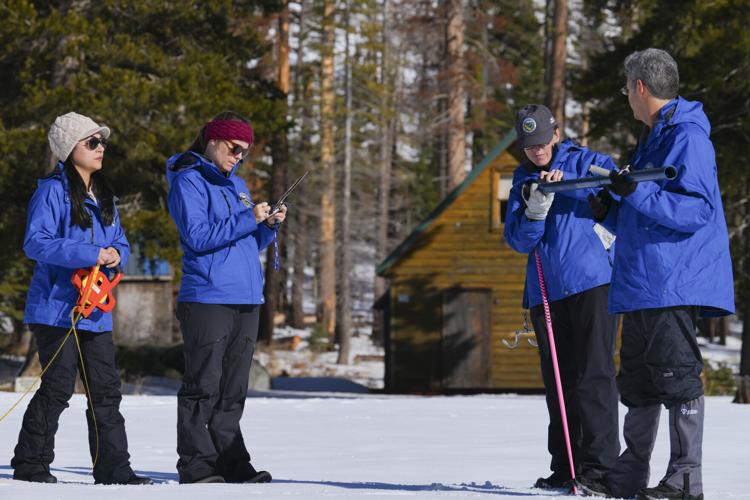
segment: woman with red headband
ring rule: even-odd
[[[253,203],[247,185],[235,172],[253,144],[253,130],[249,122],[237,113],[225,111],[204,126],[188,150],[170,158],[167,163],[168,207],[179,231],[183,257],[183,276],[178,299],[177,314],[184,342],[185,373],[178,397],[177,449],[179,457],[177,467],[181,483],[231,482],[236,483],[269,482],[272,476],[253,467],[240,430],[240,422],[246,397],[251,362],[257,338],[260,308],[263,303],[263,273],[258,253],[274,241],[277,225],[286,218],[286,206],[272,215],[269,203]]]

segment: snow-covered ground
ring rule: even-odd
[[[121,498],[190,500],[201,499],[259,498],[263,499],[435,498],[557,497],[529,487],[539,475],[546,474],[548,462],[546,447],[546,410],[542,396],[496,396],[432,397],[374,396],[323,398],[249,398],[241,426],[256,466],[272,471],[274,482],[261,485],[178,485],[175,469],[175,430],[176,398],[167,396],[125,396],[122,407],[126,419],[133,465],[138,472],[153,477],[159,484],[141,487],[93,486],[85,438],[84,397],[76,395],[62,417],[52,470],[63,484],[41,485],[13,481],[9,462],[23,415],[25,403],[0,424],[0,499],[51,499],[97,500]],[[704,453],[704,480],[707,499],[750,498],[750,405],[733,405],[727,397],[708,397]],[[668,435],[664,417],[653,459],[652,483],[663,474],[668,457]],[[0,393],[0,408],[4,412],[19,396],[15,393]]]

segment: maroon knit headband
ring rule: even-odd
[[[250,124],[236,120],[218,120],[207,123],[204,129],[204,141],[207,142],[212,139],[241,140],[246,142],[252,146],[254,137],[253,130]]]

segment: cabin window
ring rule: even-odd
[[[492,177],[492,192],[491,215],[491,231],[498,231],[504,223],[505,220],[509,196],[512,185],[512,177],[509,175],[504,175],[499,172],[493,172]]]

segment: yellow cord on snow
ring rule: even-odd
[[[21,402],[34,388],[41,378],[45,373],[52,363],[56,358],[69,337],[73,330],[73,326],[66,334],[62,342],[50,361],[40,374],[12,407],[4,414],[0,418],[0,422],[2,422]]]
[[[81,349],[76,329],[75,328],[75,324],[80,317],[81,313],[79,315],[72,323],[72,328],[74,337],[78,351],[79,357],[81,364],[81,371],[88,402],[90,408],[95,430],[96,445],[95,452],[95,456],[93,460],[92,466],[96,465],[98,459],[99,449],[99,439],[98,426],[96,420],[92,397],[89,387]],[[74,311],[70,318],[73,318]]]
[[[75,325],[80,320],[82,313],[76,305],[71,312],[71,327],[67,332],[56,352],[31,385],[11,407],[8,411],[0,417],[0,423],[4,420],[21,402],[34,388],[55,360],[72,333],[75,339],[81,365],[81,371],[87,398],[88,404],[90,408],[95,429],[96,444],[95,455],[92,465],[95,466],[98,460],[99,448],[99,436],[93,404],[92,397],[90,392],[85,369],[83,357]],[[98,274],[100,266],[96,265],[89,278],[94,281]],[[92,286],[88,288],[84,297],[83,305],[87,304]]]

